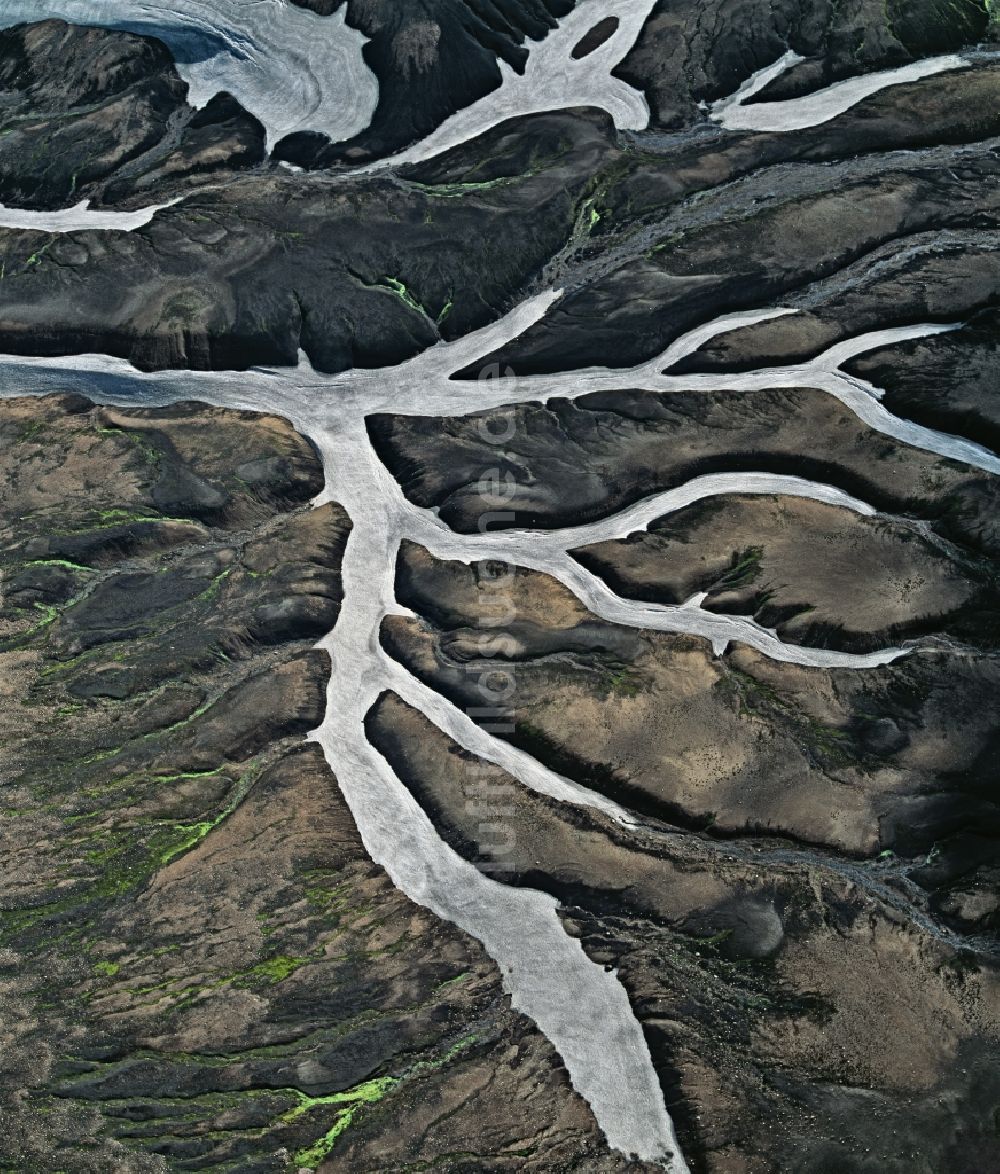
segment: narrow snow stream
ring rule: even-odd
[[[184,197],[177,197],[162,204],[149,206],[135,211],[119,211],[103,208],[91,209],[87,199],[72,207],[55,211],[37,211],[8,207],[0,203],[0,227],[4,228],[62,233],[86,230],[114,230],[133,231],[150,223],[157,213],[178,203]]]
[[[958,55],[938,56],[915,61],[900,67],[860,75],[834,83],[815,92],[794,99],[746,104],[748,99],[758,94],[774,80],[805,59],[791,50],[774,63],[756,72],[731,95],[712,104],[710,117],[726,129],[762,132],[788,132],[820,125],[842,114],[863,100],[888,87],[918,80],[925,77],[962,68],[972,64],[968,58]]]

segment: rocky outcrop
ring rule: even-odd
[[[849,372],[867,380],[884,391],[883,404],[894,413],[945,432],[962,435],[994,450],[1000,450],[1000,397],[997,393],[997,378],[1000,373],[1000,310],[988,309],[977,314],[953,332],[880,349],[859,357],[846,366]]]
[[[659,0],[637,43],[619,67],[618,74],[645,91],[657,126],[676,129],[702,119],[699,104],[729,95],[753,73],[773,63],[790,48],[807,60],[760,95],[760,100],[775,100],[807,93],[848,76],[903,64],[920,57],[951,52],[985,39],[990,21],[990,6],[983,0],[975,0],[958,10],[943,0],[877,2],[864,0],[845,8],[824,0],[782,0],[736,5],[729,1]]]
[[[399,562],[397,596],[416,616],[390,616],[383,623],[383,645],[415,674],[489,726],[491,718],[482,700],[495,672],[515,682],[507,737],[555,770],[640,813],[714,836],[769,835],[867,858],[893,852],[917,867],[952,836],[983,836],[994,845],[998,818],[986,775],[996,733],[997,665],[991,651],[953,650],[931,642],[880,668],[815,668],[776,661],[736,642],[719,658],[706,641],[692,636],[610,624],[595,617],[553,578],[516,568],[503,579],[504,624],[496,625],[496,576],[489,565],[437,561],[421,548],[405,544]]]
[[[987,145],[981,145],[963,155],[964,171],[942,170],[939,158],[907,160],[902,168],[897,160],[799,168],[783,173],[777,189],[774,174],[753,175],[735,189],[725,188],[657,223],[617,250],[607,241],[608,256],[592,266],[587,283],[567,291],[536,324],[511,344],[486,359],[525,375],[605,365],[623,368],[653,359],[686,330],[727,313],[773,304],[783,305],[806,285],[829,278],[841,284],[851,265],[870,271],[890,253],[908,253],[931,232],[993,233],[1000,225],[993,181],[997,159]],[[919,313],[890,309],[880,325],[912,321]],[[969,308],[969,291],[958,289],[945,293],[958,311]],[[980,306],[994,297],[996,276],[990,268],[989,287],[980,292]],[[914,290],[908,297],[915,307],[932,294]]]
[[[487,515],[492,529],[513,526],[568,526],[608,516],[637,501],[707,473],[756,471],[795,475],[831,484],[886,512],[902,514],[929,522],[941,535],[974,551],[995,555],[999,549],[992,504],[1000,488],[998,477],[904,444],[868,427],[832,395],[806,388],[786,390],[657,393],[646,391],[614,391],[540,404],[511,405],[503,410],[504,429],[510,433],[499,466],[496,446],[485,439],[479,414],[444,419],[382,415],[371,416],[369,427],[376,448],[416,505],[438,508],[447,523],[464,532],[474,532]]]
[[[528,170],[519,170],[528,152],[522,130],[502,128],[490,137],[499,155],[497,183],[455,199],[453,187],[435,184],[430,171],[405,184],[394,178],[361,179],[342,187],[277,171],[242,179],[182,201],[136,232],[113,234],[83,231],[64,236],[0,230],[7,268],[0,289],[0,350],[36,354],[103,352],[124,357],[141,367],[246,367],[257,364],[297,364],[300,347],[318,369],[334,372],[354,366],[382,366],[406,359],[443,338],[457,337],[496,318],[512,292],[529,283],[572,231],[592,171],[615,151],[607,117],[552,114],[534,123]],[[529,211],[533,219],[530,235],[523,230]]]
[[[796,313],[725,332],[671,367],[671,374],[736,372],[803,361],[848,338],[885,327],[916,322],[959,324],[965,316],[974,314],[997,298],[1000,275],[996,252],[996,233],[928,232],[886,246],[827,280],[817,282],[782,301]]]

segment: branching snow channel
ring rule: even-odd
[[[594,807],[626,825],[633,820],[621,807],[556,774],[483,729],[385,655],[378,638],[383,617],[399,611],[394,594],[396,557],[403,537],[421,543],[442,559],[506,559],[554,576],[596,614],[612,623],[705,636],[719,652],[736,639],[778,659],[808,666],[875,666],[904,654],[899,648],[858,656],[784,644],[777,636],[744,617],[709,614],[697,598],[678,608],[623,600],[566,553],[585,542],[626,534],[670,510],[717,493],[794,493],[870,515],[871,507],[829,486],[756,472],[703,477],[590,524],[549,531],[503,531],[470,537],[453,533],[434,514],[408,501],[369,443],[365,421],[373,412],[394,411],[417,415],[460,415],[520,401],[639,386],[659,393],[813,385],[839,397],[874,427],[981,467],[1000,468],[993,454],[890,416],[873,393],[845,380],[837,366],[863,350],[942,329],[928,326],[873,333],[832,348],[807,364],[730,376],[668,376],[651,363],[631,371],[590,370],[524,380],[453,381],[449,376],[517,336],[543,315],[556,295],[550,292],[522,304],[503,320],[453,344],[441,344],[395,368],[322,375],[303,362],[296,368],[227,372],[164,371],[142,374],[122,360],[96,354],[61,358],[0,358],[0,395],[74,390],[108,403],[156,405],[186,400],[281,414],[318,445],[328,481],[318,501],[338,500],[354,523],[343,563],[344,604],[336,629],[322,642],[332,661],[326,718],[314,736],[324,749],[371,855],[408,896],[465,929],[484,944],[501,969],[515,1005],[535,1021],[555,1046],[612,1145],[662,1163],[675,1174],[686,1171],[644,1038],[617,977],[592,963],[560,926],[554,900],[540,893],[497,884],[453,852],[365,735],[364,718],[381,692],[392,689],[467,749],[495,763],[541,794]],[[766,311],[753,315],[727,316],[680,339],[659,361],[675,361],[720,333],[777,312]]]

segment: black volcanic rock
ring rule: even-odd
[[[845,369],[885,390],[884,405],[894,413],[942,431],[961,435],[1000,451],[1000,310],[991,308],[976,314],[958,330],[875,350],[852,361]]]
[[[942,167],[937,160],[921,160],[866,175],[866,168],[846,164],[834,187],[830,167],[797,169],[780,188],[748,180],[744,191],[751,206],[732,204],[733,190],[725,191],[715,210],[710,197],[685,221],[645,234],[642,249],[613,250],[592,281],[562,296],[538,323],[489,359],[524,375],[601,365],[625,367],[653,358],[681,333],[713,317],[759,305],[778,304],[809,283],[839,274],[852,264],[875,260],[878,249],[931,230],[995,230],[1000,224],[995,178],[1000,166],[993,151],[982,147],[966,154],[962,171]]]
[[[139,197],[151,202],[158,194],[170,195],[201,184],[204,176],[252,168],[263,162],[266,156],[265,129],[258,119],[248,113],[229,93],[221,92],[212,97],[202,109],[194,111],[176,137],[176,145],[168,152],[148,160],[132,174],[126,169],[108,183],[101,194],[101,202],[107,204],[136,203]]]
[[[54,114],[121,96],[138,84],[147,86],[160,80],[163,99],[175,99],[185,85],[176,78],[170,53],[161,42],[122,31],[78,26],[59,20],[49,20],[15,26],[0,31],[0,88],[15,93],[32,112]]]
[[[620,26],[620,19],[616,16],[611,16],[598,21],[580,40],[572,49],[571,56],[576,60],[580,60],[592,53],[613,36]]]
[[[1000,81],[1000,67],[988,60],[974,68],[928,77],[914,83],[896,85],[875,94],[831,120],[812,128],[782,133],[703,133],[689,140],[679,136],[665,153],[642,149],[629,157],[610,183],[600,183],[599,205],[602,215],[597,234],[634,231],[637,224],[650,224],[686,197],[719,186],[755,170],[788,162],[827,162],[867,156],[872,166],[879,152],[979,142],[1000,134],[1000,111],[993,99]],[[793,177],[787,172],[774,172],[774,180],[787,184]]]
[[[275,147],[275,158],[310,167],[326,167],[339,162],[357,163],[391,154],[430,133],[450,115],[501,86],[498,58],[520,71],[526,57],[525,38],[539,40],[574,7],[575,0],[411,0],[396,0],[390,5],[364,0],[347,0],[347,22],[370,38],[363,55],[379,81],[379,102],[370,126],[349,141],[332,145],[325,136],[308,131],[288,136]],[[345,0],[292,0],[300,6],[327,15],[340,9]]]
[[[951,52],[984,39],[991,19],[987,0],[972,0],[958,8],[944,0],[861,0],[846,7],[824,0],[752,0],[748,3],[719,0],[659,0],[635,46],[615,72],[646,93],[656,125],[666,128],[686,126],[703,118],[697,103],[718,99],[735,91],[752,73],[777,61],[789,48],[815,61],[767,98],[793,96],[855,74],[897,66],[919,57]]]
[[[72,26],[58,20],[0,30],[0,87],[14,97],[2,110],[4,132],[0,139],[0,197],[5,203],[38,208],[57,208],[89,194],[93,186],[111,177],[119,168],[167,140],[173,117],[184,108],[187,89],[174,68],[169,52],[160,42],[121,32]]]
[[[417,505],[437,508],[445,522],[463,532],[476,532],[483,517],[501,509],[491,527],[575,525],[610,515],[635,502],[707,473],[756,471],[795,475],[834,485],[885,512],[906,514],[928,521],[943,535],[973,551],[996,556],[1000,547],[995,511],[1000,478],[904,444],[870,428],[830,394],[806,388],[749,391],[687,392],[612,391],[534,404],[513,405],[496,412],[441,418],[380,414],[369,417],[369,430],[379,454]],[[481,421],[499,416],[510,433],[499,467],[510,483],[495,489],[489,472],[497,467],[497,451],[484,437]]]
[[[358,178],[335,183],[321,177],[300,178],[279,171],[231,179],[160,213],[147,227],[128,233],[81,232],[66,236],[0,230],[0,244],[6,251],[6,280],[0,284],[0,349],[10,352],[60,354],[98,351],[126,357],[140,367],[246,367],[256,364],[297,364],[300,346],[319,370],[398,363],[443,338],[455,338],[496,318],[571,235],[593,173],[619,154],[607,116],[555,113],[506,124],[491,133],[509,181],[486,190],[468,190],[457,200],[451,187],[434,183],[434,170],[416,170],[426,183],[387,177]]]
[[[921,233],[889,244],[827,280],[810,285],[785,301],[796,313],[724,332],[672,366],[670,373],[737,372],[807,360],[844,339],[892,325],[917,323],[954,324],[1000,297],[1000,234],[957,231]],[[849,370],[865,370],[863,357],[846,365]]]

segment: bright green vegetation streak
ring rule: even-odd
[[[16,276],[26,273],[30,269],[40,263],[43,258],[55,242],[56,236],[51,236],[49,240],[38,250],[29,256],[19,272]]]
[[[143,523],[171,523],[201,529],[201,524],[190,518],[172,517],[132,511],[120,508],[97,510],[98,525],[82,525],[66,531],[53,531],[57,534],[72,534],[87,533],[97,530],[109,528],[122,524]]]
[[[100,961],[94,964],[94,970],[100,974],[109,977],[114,977],[120,970],[120,965],[116,963],[105,961]]]
[[[255,772],[252,768],[238,780],[227,804],[214,819],[187,825],[178,825],[173,831],[172,835],[181,837],[160,853],[159,860],[164,865],[200,844],[206,837],[238,808],[248,792],[255,777]]]
[[[297,1098],[298,1104],[280,1119],[284,1122],[290,1122],[319,1106],[367,1103],[374,1103],[380,1100],[393,1088],[400,1083],[400,1078],[388,1076],[365,1082],[345,1091],[312,1098],[296,1089],[287,1090]]]
[[[429,318],[424,306],[412,296],[405,285],[396,278],[387,276],[383,278],[381,284],[395,294],[411,309]]]
[[[298,1105],[282,1118],[285,1123],[293,1120],[317,1106],[330,1105],[341,1105],[336,1121],[328,1131],[311,1146],[296,1153],[294,1159],[298,1166],[315,1170],[330,1153],[341,1135],[348,1129],[362,1106],[380,1101],[405,1079],[439,1069],[476,1041],[478,1037],[473,1034],[458,1040],[443,1056],[434,1060],[418,1062],[401,1077],[385,1077],[364,1083],[344,1092],[325,1097],[311,1098],[291,1089],[300,1099]]]
[[[0,911],[0,942],[7,942],[23,932],[29,930],[43,922],[48,918],[67,912],[75,908],[79,899],[70,897],[59,901],[24,909],[8,911]]]
[[[223,582],[232,574],[233,568],[228,568],[215,577],[209,587],[204,590],[196,599],[194,602],[204,602],[214,600],[220,593]]]
[[[396,278],[387,276],[381,279],[380,286],[390,291],[400,298],[407,307],[432,321],[439,326],[443,323],[454,308],[454,301],[452,297],[448,299],[436,316],[432,316],[424,305],[413,296],[404,284]]]
[[[97,752],[84,758],[81,760],[83,765],[91,765],[104,760],[114,757],[122,751],[123,747],[119,746],[106,750]]]
[[[339,1115],[336,1123],[327,1133],[311,1146],[298,1152],[294,1158],[297,1167],[316,1170],[333,1148],[338,1138],[350,1125],[357,1108],[349,1108],[342,1111]]]
[[[472,972],[462,972],[440,983],[435,989],[439,991],[465,982],[472,977]]]
[[[214,705],[216,701],[209,701],[198,707],[193,713],[170,726],[141,735],[136,741],[141,742],[153,739],[175,731],[202,716]],[[84,765],[90,765],[119,755],[126,747],[122,745],[98,752],[82,760]],[[217,773],[223,768],[219,767],[216,771],[206,773]]]
[[[722,582],[726,588],[731,589],[745,585],[753,580],[760,573],[762,556],[764,552],[762,547],[757,546],[749,548],[740,555],[734,555],[732,567],[723,578]]]
[[[278,956],[257,965],[244,972],[242,978],[262,978],[268,980],[272,985],[276,985],[284,980],[309,961],[309,959],[300,957]]]
[[[100,874],[89,887],[59,901],[20,910],[0,911],[0,941],[6,942],[60,914],[78,910],[96,899],[117,899],[143,885],[158,868],[197,846],[243,802],[260,768],[252,765],[236,783],[224,808],[214,819],[186,825],[153,825],[155,830],[145,845],[142,858],[128,861],[128,854],[133,845],[130,836],[119,836],[106,840],[97,839],[94,849],[86,853],[87,862],[100,868]],[[272,960],[233,977],[280,981],[306,960],[281,958]],[[192,776],[205,777],[221,772],[220,769]],[[90,818],[82,815],[79,820]]]
[[[691,943],[701,946],[716,946],[724,942],[730,938],[733,933],[733,929],[725,929],[715,934],[704,937],[699,937],[695,936],[690,939]]]
[[[610,691],[618,695],[626,697],[634,697],[643,691],[643,682],[641,677],[634,673],[629,669],[625,668],[605,676],[605,684]]]
[[[348,902],[348,898],[351,888],[350,882],[344,882],[330,889],[315,885],[305,889],[305,896],[309,903],[326,912],[335,912],[343,909]],[[317,880],[321,873],[307,873],[306,876]]]
[[[20,637],[22,639],[32,636],[52,624],[59,615],[59,609],[50,605],[46,605],[36,602],[34,605],[36,609],[44,613],[44,618]]]
[[[273,986],[283,981],[308,962],[310,958],[295,958],[284,956],[277,956],[250,968],[221,976],[212,981],[184,985],[183,978],[173,977],[153,985],[130,987],[128,993],[134,1000],[153,994],[160,995],[171,1000],[173,1011],[187,1006],[203,996],[226,987],[247,988],[265,982]],[[161,948],[152,952],[153,958],[180,948],[172,946]],[[281,1090],[272,1090],[298,1096],[302,1095],[295,1089]]]
[[[49,566],[90,573],[96,573],[94,568],[75,563],[67,560],[59,559],[39,559],[22,564],[27,567],[44,567]]]
[[[95,430],[101,435],[119,436],[137,448],[148,464],[157,465],[162,459],[162,454],[159,450],[145,442],[139,435],[117,427],[99,427]]]
[[[489,190],[511,184],[521,177],[500,177],[489,181],[428,185],[412,182],[411,186],[436,198],[460,198],[473,192]]]
[[[175,858],[189,851],[198,845],[220,823],[224,816],[220,814],[215,820],[205,821],[190,825],[178,825],[176,830],[183,837],[175,844],[160,855],[160,863],[165,865]]]
[[[339,1138],[350,1125],[362,1105],[378,1102],[400,1082],[399,1078],[383,1077],[357,1086],[345,1092],[322,1097],[309,1097],[297,1090],[292,1090],[299,1099],[299,1103],[280,1119],[287,1124],[316,1107],[331,1105],[343,1106],[339,1111],[334,1125],[311,1146],[298,1152],[293,1159],[299,1167],[315,1170],[329,1154]]]
[[[428,1061],[420,1061],[407,1071],[406,1075],[410,1076],[439,1069],[449,1062],[456,1056],[478,1040],[478,1035],[474,1033],[461,1038],[440,1058]]]
[[[37,601],[33,605],[36,610],[43,613],[43,618],[25,632],[0,643],[7,648],[14,647],[32,638],[40,632],[52,625],[59,616],[73,607],[86,595],[86,589],[81,589],[68,600],[60,605],[45,605]],[[52,560],[57,565],[63,565],[57,560]],[[90,571],[90,568],[80,567],[84,571]],[[65,563],[67,567],[75,564]],[[41,562],[35,565],[45,565]]]
[[[595,206],[598,195],[594,194],[584,200],[577,211],[570,241],[578,243],[583,239],[589,237],[594,229],[601,219],[601,215]]]
[[[98,510],[98,516],[102,522],[106,521],[127,520],[156,520],[155,516],[151,515],[142,515],[120,508]]]
[[[204,771],[187,772],[171,775],[154,775],[150,777],[158,783],[170,783],[218,776],[225,769],[221,766],[212,770]],[[140,776],[134,776],[129,776],[129,782]],[[119,780],[119,786],[127,780]]]

